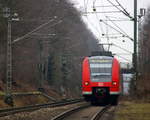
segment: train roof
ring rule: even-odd
[[[96,59],[103,59],[107,60],[111,60],[115,57],[109,56],[91,56],[87,58],[91,59],[89,60]]]

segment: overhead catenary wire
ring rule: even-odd
[[[128,59],[117,54],[115,55],[119,57],[122,59],[131,63],[132,61]]]
[[[128,56],[133,54],[131,53],[113,53],[115,56],[115,54],[120,55],[127,55]]]
[[[84,0],[84,13],[86,10],[86,6],[85,8],[86,4],[86,0]]]
[[[104,13],[108,14],[113,13],[120,13],[120,11],[116,11],[118,10],[114,11],[107,11],[99,12],[101,11],[93,12],[85,12],[82,14],[96,14],[94,13],[100,14]]]
[[[88,17],[87,15],[86,18],[87,19],[89,24],[96,30],[99,35],[101,34],[98,28],[93,24],[91,22]]]
[[[130,14],[130,13],[126,11],[126,9],[122,6],[118,0],[115,0],[118,4],[123,10],[129,18],[133,19],[133,18]]]
[[[127,36],[129,36],[125,31],[118,26],[115,22],[111,21],[112,20],[108,17],[107,16],[108,20],[110,20],[113,24],[115,26],[123,33]]]
[[[124,10],[122,10],[112,2],[110,0],[106,0],[115,7],[126,16],[130,18],[131,19],[133,19],[132,15],[131,17],[130,15],[122,6],[121,4],[117,4]],[[117,1],[117,3],[118,3],[118,2]]]
[[[112,2],[109,0],[107,0],[111,5],[115,7],[121,12],[125,14],[124,11],[119,8],[120,4],[119,6],[117,6]]]
[[[109,36],[110,39],[114,39],[121,38],[124,36]],[[103,38],[108,38],[104,36],[105,37],[100,37]]]
[[[124,22],[127,21],[125,22],[131,21],[126,19],[123,20],[119,19],[121,20],[111,19],[109,20],[105,19],[101,19],[104,21],[111,21],[120,22]]]
[[[131,21],[132,20],[122,17],[109,16],[107,14],[107,17],[112,18],[119,20],[127,20]]]
[[[121,35],[121,33],[110,33],[112,34],[109,33],[108,35],[113,35],[111,36],[117,35]]]
[[[97,0],[94,0],[93,3],[93,9],[95,6],[95,4]]]
[[[108,33],[109,31],[108,26],[106,26],[106,33],[107,43],[109,43],[109,37]],[[108,46],[108,52],[110,47],[111,46]]]
[[[112,29],[118,33],[120,34],[120,36],[116,36],[116,38],[121,37],[125,37],[131,40],[132,42],[133,40],[133,38],[131,37],[121,28],[120,27],[117,23],[114,22],[117,22],[132,21],[133,16],[132,18],[129,13],[123,8],[121,4],[116,4],[115,0],[113,3],[111,0],[108,0],[110,4],[111,1],[111,5],[99,5],[99,6],[95,4],[96,0],[91,1],[93,2],[93,11],[95,12],[87,11],[87,14],[94,14],[96,15],[96,19],[100,19],[99,20],[101,24],[99,24],[100,26],[101,33],[104,33],[105,31],[106,30],[102,28],[105,26],[106,26]],[[111,15],[111,13],[113,13],[119,15],[122,13],[126,16],[127,16],[129,17],[119,18],[112,16],[111,17],[115,19],[110,19],[110,17],[106,17]],[[114,44],[111,44],[118,48],[124,50],[122,51],[128,52],[131,56],[132,52],[118,45]],[[105,18],[105,19],[103,18],[99,18],[101,19],[97,18],[101,16],[99,15],[101,15],[104,14]],[[106,38],[102,37],[106,34],[101,34],[101,39]],[[107,9],[109,7],[113,8],[114,7],[114,9],[112,9],[112,12],[111,9]],[[102,7],[99,9],[96,10],[97,7]],[[107,33],[107,38],[109,37],[111,39]],[[100,11],[101,8],[104,10]],[[128,60],[126,59],[126,61],[130,61]],[[108,41],[107,41],[108,43],[107,44],[110,42]],[[106,7],[106,10],[105,8]],[[115,9],[116,8],[118,9]]]
[[[130,39],[132,41],[133,41],[133,37],[132,39],[131,37],[126,35],[117,29],[110,25],[104,21],[100,19],[100,22],[102,22],[106,25],[118,32],[123,35],[125,36],[123,37],[126,37]]]
[[[111,5],[103,5],[101,6],[95,6],[95,8],[100,7],[107,7],[105,8],[110,7],[108,8],[113,7],[115,7]],[[115,6],[119,6],[120,5],[115,5]]]
[[[104,32],[103,27],[99,21],[99,26],[103,35]],[[99,20],[98,17],[97,13],[96,15],[95,13],[97,20]],[[101,36],[101,35],[100,31],[99,34],[99,40]]]
[[[89,25],[95,29],[99,35],[101,35],[100,31],[90,20],[86,14],[85,18],[87,19]],[[85,13],[87,13],[87,9],[89,0],[84,0],[84,3]],[[97,39],[99,39],[98,37]]]
[[[87,12],[87,8],[89,0],[84,0],[84,4],[85,12]]]
[[[108,18],[106,14],[104,12],[104,15],[106,19],[107,20],[102,20],[104,21],[105,21],[105,22],[106,24],[105,24],[107,26],[107,29],[108,30],[108,25],[107,25],[108,23],[107,21],[110,21],[111,19],[108,20],[107,18]],[[101,4],[102,2],[102,6],[105,6],[103,2],[105,1],[102,0]],[[116,5],[114,4],[110,6],[114,7],[115,6],[113,5],[118,6],[120,5]],[[110,38],[107,32],[107,39]],[[123,21],[121,20],[115,20],[115,19],[112,21]],[[104,11],[104,7],[102,7],[103,12]],[[120,31],[119,34],[122,34]],[[122,35],[122,37],[124,36],[126,35]],[[120,14],[120,9],[119,12]],[[110,27],[111,26],[109,26],[109,27]],[[118,31],[117,30],[117,32],[118,32]]]
[[[13,44],[28,37],[31,35],[33,35],[31,34],[39,30],[49,24],[53,21],[55,20],[53,19],[52,19],[47,22],[39,26],[30,32],[12,41],[14,42],[12,42]],[[52,27],[62,22],[62,20],[57,21],[59,22],[52,24],[54,25],[52,25],[48,27]]]
[[[100,22],[99,23],[100,28],[102,32],[103,34],[104,32],[103,27]],[[96,13],[96,17],[98,21],[99,21],[98,15]]]
[[[131,54],[132,54],[132,52],[124,48],[120,47],[120,46],[113,43],[112,44],[113,46],[118,47],[118,48],[123,50]]]
[[[98,23],[100,28],[102,32],[103,35],[104,32],[103,27],[100,22],[99,22]],[[98,14],[96,13],[95,12],[96,19],[99,21]],[[96,4],[93,4],[93,9],[95,5]],[[100,36],[101,38],[101,35]]]
[[[109,44],[109,40],[108,31],[108,27],[106,25],[106,36],[108,44]],[[105,1],[102,0],[102,5],[104,6],[103,2]],[[104,11],[104,7],[102,7],[102,11]],[[108,48],[108,52],[110,48],[110,47],[109,45]],[[104,16],[106,16],[105,12],[104,14],[103,12]]]
[[[132,52],[128,50],[117,45],[113,43],[99,43],[99,45],[105,45],[114,46],[130,54],[132,54]]]
[[[116,31],[123,35],[122,36],[119,36],[119,37],[126,37],[133,41],[133,39],[129,35],[127,35],[127,33],[124,32],[124,30],[121,29],[116,23],[114,23],[113,21],[111,21],[111,19],[108,19],[109,17],[105,15],[106,19],[108,19],[108,20],[106,20],[105,25],[108,26],[109,25],[109,27],[110,27]],[[107,23],[107,21],[109,20],[110,21],[117,27],[119,30],[116,29],[115,28]],[[126,52],[130,52],[130,51],[128,51],[127,50],[116,45],[116,47],[119,47],[120,49],[123,49],[124,51],[126,51]],[[108,35],[107,38],[108,38]],[[119,31],[119,30],[121,30]],[[120,32],[120,31],[122,31]],[[114,5],[114,4],[113,4]],[[110,37],[109,37],[110,38]],[[117,37],[118,38],[118,37]],[[115,45],[115,44],[114,44]]]

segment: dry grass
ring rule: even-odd
[[[18,95],[20,96],[14,96],[13,98],[14,102],[14,106],[16,107],[20,107],[28,105],[39,104],[41,104],[49,102],[49,101],[50,100],[45,97],[41,95],[30,95],[22,96]],[[0,100],[0,109],[5,108],[7,108],[12,107],[10,106],[6,104],[5,104],[4,100],[4,96],[2,97],[1,95]]]
[[[128,101],[121,103],[121,104],[117,110],[115,117],[115,119],[113,120],[150,120],[150,103],[146,103],[140,102],[136,103],[138,102],[133,102]]]

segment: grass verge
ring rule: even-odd
[[[114,120],[150,120],[150,103],[138,102],[125,101],[121,103],[118,108],[116,112]]]

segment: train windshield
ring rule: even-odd
[[[96,82],[111,82],[112,70],[112,58],[108,59],[90,59],[90,63],[91,77],[91,81]]]

